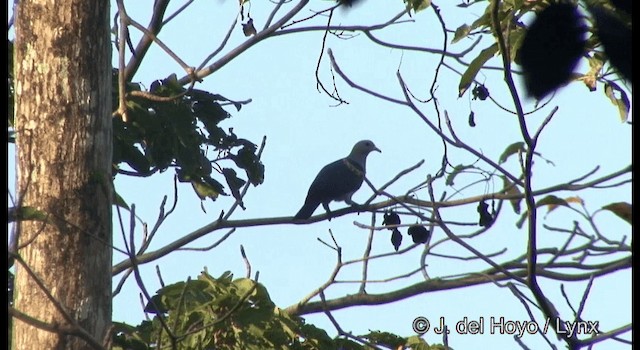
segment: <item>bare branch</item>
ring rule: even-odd
[[[393,103],[402,105],[406,105],[405,101],[398,100],[375,92],[363,87],[356,84],[352,81],[343,73],[341,69],[336,62],[331,49],[328,49],[328,53],[332,66],[336,71],[341,78],[351,87],[364,92],[380,99]]]
[[[381,348],[372,343],[365,340],[359,337],[354,336],[349,332],[345,332],[340,326],[336,320],[331,313],[329,309],[325,308],[324,312],[330,320],[336,329],[339,335],[352,339],[355,341],[368,345],[368,347],[375,349],[381,349]],[[326,303],[326,299],[323,291],[320,291],[319,295],[322,303]]]
[[[278,11],[279,11],[281,7],[287,0],[279,0],[278,2],[269,15],[267,19],[263,28],[263,30],[267,29],[270,25]]]
[[[231,228],[228,232],[223,235],[222,237],[212,244],[208,246],[197,248],[187,247],[176,249],[176,251],[207,251],[211,250],[215,248],[223,242],[234,233],[236,229],[235,228]]]
[[[187,0],[185,3],[172,14],[167,17],[162,23],[161,26],[163,26],[165,25],[173,19],[188,7],[195,0]]]
[[[219,229],[263,226],[285,224],[301,224],[294,221],[291,216],[284,217],[262,218],[242,220],[229,220],[221,218],[179,238],[155,251],[138,256],[137,260],[140,264],[154,261],[189,243]],[[380,202],[362,207],[348,207],[332,211],[332,217],[337,217],[366,210],[371,211],[380,210],[397,204],[398,201],[426,208],[445,208],[459,206],[477,202],[487,197],[506,200],[522,198],[523,194],[509,194],[498,192],[493,194],[469,197],[463,199],[444,202],[433,202],[420,200],[407,196],[400,196],[393,199]],[[536,196],[543,195],[559,191],[578,191],[584,189],[591,188],[596,184],[603,183],[624,175],[630,173],[632,167],[628,166],[623,169],[582,184],[562,184],[553,186],[535,191],[531,194]],[[130,263],[127,259],[114,266],[112,274],[116,275],[130,267]],[[325,214],[310,217],[305,224],[322,221],[329,217]]]
[[[370,256],[374,234],[375,221],[376,217],[375,213],[371,213],[371,226],[365,249],[362,260],[362,282],[358,293],[366,293],[366,284],[368,272],[368,257]]]
[[[251,47],[263,40],[269,37],[303,8],[308,4],[309,0],[300,0],[296,6],[295,6],[279,20],[272,25],[254,35],[209,66],[196,72],[193,77],[187,76],[179,79],[179,83],[183,85],[189,83],[195,79],[198,80],[212,74]]]
[[[301,307],[309,302],[313,298],[317,295],[322,292],[332,284],[334,283],[337,276],[343,265],[342,260],[342,249],[337,243],[331,232],[329,232],[335,244],[336,255],[337,259],[336,265],[333,271],[330,275],[327,281],[318,288],[308,295],[306,296],[297,303],[298,306]]]
[[[225,36],[216,50],[215,50],[203,60],[203,61],[197,68],[198,71],[202,69],[208,62],[220,52],[223,50],[231,36],[234,30],[237,23],[238,17],[237,19],[237,15],[234,19]]]
[[[431,279],[389,292],[381,294],[358,294],[341,297],[327,301],[326,307],[333,311],[354,306],[379,305],[394,302],[425,293],[469,287],[499,281],[506,281],[514,279],[509,275],[517,276],[517,280],[523,280],[528,275],[524,265],[518,269],[511,272],[507,275],[502,273],[503,268],[491,268],[482,272],[486,276],[480,275],[474,275],[452,280]],[[606,263],[602,266],[595,267],[593,272],[571,275],[561,274],[549,271],[540,265],[537,270],[538,276],[552,279],[577,281],[590,279],[592,275],[601,276],[623,269],[632,268],[631,256],[619,260]],[[290,306],[285,309],[288,313],[295,315],[302,315],[321,312],[325,309],[321,302],[306,302],[309,298],[305,298],[305,302],[300,302]]]
[[[136,28],[145,34],[145,38],[148,37],[167,53],[170,57],[176,61],[185,71],[189,76],[193,76],[194,68],[188,65],[177,55],[165,44],[158,38],[157,39],[156,33],[151,32],[134,20],[128,17],[128,22]],[[196,81],[200,79],[195,78],[190,81]]]
[[[153,41],[152,36],[144,35],[140,40],[134,51],[134,53],[128,63],[125,72],[125,80],[130,81],[137,71]],[[154,6],[151,19],[147,28],[143,33],[150,33],[156,36],[162,28],[164,14],[169,3],[169,0],[159,0],[154,2]]]

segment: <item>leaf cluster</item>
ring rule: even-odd
[[[219,126],[220,122],[232,116],[223,108],[222,103],[233,103],[239,112],[241,104],[232,102],[220,95],[196,89],[187,89],[181,86],[173,75],[165,79],[153,81],[148,92],[142,92],[141,84],[131,83],[127,84],[127,118],[113,117],[113,129],[114,135],[113,156],[114,172],[146,177],[174,166],[179,181],[191,183],[198,196],[202,199],[210,198],[214,200],[221,194],[228,195],[221,181],[223,177],[235,198],[239,199],[239,188],[247,182],[238,177],[236,171],[222,162],[229,161],[245,172],[250,183],[257,186],[263,182],[264,167],[258,157],[256,144],[235,134],[232,128],[225,130]],[[125,162],[134,172],[120,169]],[[114,88],[114,107],[118,90]],[[117,71],[114,69],[114,85],[116,80]]]
[[[127,118],[113,117],[113,173],[145,177],[174,168],[179,181],[191,183],[198,196],[202,199],[210,198],[214,200],[220,195],[228,195],[221,181],[225,181],[233,197],[240,200],[240,189],[248,181],[256,187],[264,182],[264,166],[258,157],[256,144],[235,134],[232,128],[225,130],[218,125],[232,115],[223,108],[223,104],[233,104],[238,112],[243,107],[240,103],[231,101],[220,95],[197,89],[186,89],[178,83],[174,74],[167,78],[154,81],[148,91],[143,91],[142,84],[129,82],[126,86],[127,100]],[[8,99],[8,142],[15,142],[14,120],[13,43],[8,41],[9,60]],[[114,109],[118,104],[118,71],[113,68],[112,75],[113,89],[112,97]],[[247,181],[239,177],[233,165],[246,173]],[[134,171],[122,169],[124,163]],[[224,160],[232,163],[225,166]]]
[[[393,225],[400,225],[401,221],[400,216],[392,210],[390,210],[385,212],[383,219],[383,225],[388,226],[388,229],[392,231],[391,242],[395,250],[398,251],[402,241],[402,235],[399,228]],[[407,230],[407,235],[411,236],[414,243],[418,244],[421,243],[427,243],[430,237],[432,232],[423,225],[417,223],[410,226]]]
[[[226,272],[216,279],[205,270],[195,279],[166,286],[157,291],[145,308],[145,312],[156,315],[152,319],[144,321],[139,326],[132,326],[114,321],[113,349],[201,349],[366,349],[371,347],[343,337],[330,338],[324,330],[306,323],[303,318],[291,315],[276,307],[263,285],[248,278],[234,278],[232,273]],[[357,338],[366,343],[396,348],[429,349],[425,341],[415,336],[405,338],[386,332],[373,331],[368,334]]]
[[[604,81],[607,87],[611,83],[602,72],[603,65],[608,62],[623,79],[631,80],[631,34],[630,1],[584,0],[584,10],[579,10],[579,6],[566,1],[537,1],[511,0],[500,2],[496,15],[499,25],[499,33],[504,39],[510,62],[521,65],[527,92],[538,100],[573,80],[583,81],[590,91],[594,91],[596,80]],[[487,2],[484,14],[472,23],[463,25],[456,29],[452,43],[480,34],[491,33],[496,37],[496,32],[491,2]],[[462,76],[459,85],[459,96],[463,95],[473,83],[477,75],[490,59],[500,52],[499,44],[494,42],[479,53],[471,62]],[[581,57],[587,58],[592,69],[584,74],[575,74],[573,71]],[[628,104],[623,97],[611,101],[626,108],[623,119],[627,120]],[[524,17],[534,14],[535,18],[529,26],[525,24]]]

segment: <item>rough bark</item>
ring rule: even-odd
[[[15,100],[15,120],[17,159],[18,204],[35,208],[47,217],[45,221],[23,221],[15,224],[19,247],[17,252],[29,268],[16,264],[16,274],[14,306],[17,311],[52,326],[45,330],[42,324],[30,322],[25,317],[13,319],[12,345],[14,349],[86,349],[92,346],[73,329],[77,326],[101,344],[111,324],[111,262],[112,258],[111,185],[112,126],[111,117],[111,62],[109,1],[85,0],[21,0],[16,7],[16,34],[14,50]],[[54,300],[37,284],[39,279]],[[61,305],[64,312],[55,307]],[[35,277],[27,271],[33,270]]]

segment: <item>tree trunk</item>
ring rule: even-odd
[[[112,258],[111,189],[112,130],[111,111],[111,58],[109,1],[85,0],[20,0],[16,9],[16,36],[14,48],[15,114],[17,161],[17,204],[34,208],[47,218],[42,221],[24,221],[16,223],[17,253],[26,264],[16,263],[16,272],[12,345],[14,349],[85,349],[101,344],[111,324],[111,262]]]

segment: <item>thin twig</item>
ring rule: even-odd
[[[345,332],[341,327],[333,316],[328,308],[324,308],[324,312],[327,316],[338,332],[339,336],[343,336],[354,340],[361,343],[366,344],[369,348],[378,349],[382,349],[374,344],[359,337],[354,336],[349,332]],[[323,291],[320,291],[319,295],[322,302],[326,304],[326,299]]]
[[[269,27],[259,32],[251,37],[219,59],[215,62],[205,68],[197,70],[192,76],[188,75],[179,79],[178,83],[183,85],[188,83],[205,77],[212,74],[230,62],[239,55],[261,41],[269,37],[300,11],[308,4],[309,0],[300,0],[296,6],[295,6],[281,18]]]
[[[374,231],[373,227],[375,227],[376,215],[375,213],[371,213],[371,229],[369,229],[369,234],[366,245],[362,260],[362,281],[361,285],[359,289],[359,293],[366,293],[366,284],[368,272],[368,264],[369,260],[368,258],[371,252],[372,247],[372,243],[374,236]]]
[[[152,32],[134,20],[128,17],[128,23],[135,27],[137,29],[144,33],[146,37],[148,37],[167,53],[171,58],[175,61],[184,69],[188,76],[193,76],[194,68],[188,65],[177,55],[162,41]],[[192,79],[190,82],[194,81],[199,79]]]
[[[281,7],[286,1],[287,0],[279,0],[275,7],[273,9],[270,13],[267,19],[263,28],[263,30],[267,29],[270,25],[278,11],[279,11]]]
[[[212,244],[208,246],[196,248],[190,247],[179,248],[175,250],[177,251],[208,251],[213,249],[220,245],[223,242],[232,234],[237,230],[235,228],[231,228],[228,232],[223,235],[222,237]]]
[[[340,76],[349,86],[356,89],[364,92],[380,99],[393,103],[403,105],[407,105],[405,101],[400,100],[396,99],[380,94],[356,84],[352,81],[346,76],[338,65],[334,57],[331,49],[328,49],[328,55],[330,59],[332,66]]]
[[[198,71],[205,67],[208,62],[215,57],[218,53],[222,51],[228,42],[230,38],[230,37],[234,30],[237,23],[238,18],[237,15],[234,19],[225,36],[217,48],[209,55],[204,59],[202,63],[198,66],[196,70]]]
[[[146,253],[137,257],[137,262],[141,264],[154,261],[193,241],[219,229],[231,228],[252,227],[283,224],[293,224],[295,220],[290,216],[262,218],[239,220],[229,220],[220,218],[189,233],[180,236],[174,241],[154,251]],[[420,200],[407,196],[402,196],[367,206],[365,210],[379,210],[396,205],[398,201],[428,208],[446,208],[464,205],[477,202],[488,196],[496,199],[507,200],[522,198],[523,194],[509,194],[499,192],[491,194],[471,197],[444,202],[433,202]],[[579,184],[564,184],[556,185],[534,191],[533,195],[538,196],[560,191],[577,191],[589,188],[627,174],[631,173],[631,165],[622,169],[585,183]],[[360,207],[347,207],[332,212],[333,218],[364,210]],[[112,271],[113,275],[117,275],[130,267],[130,261],[127,259],[116,264]],[[326,213],[310,218],[305,224],[321,221],[327,218]]]
[[[170,15],[163,21],[161,26],[163,26],[165,25],[173,19],[179,14],[187,8],[190,4],[194,2],[194,0],[189,0],[179,8],[172,14]]]
[[[147,290],[140,273],[135,253],[135,204],[131,204],[131,211],[130,226],[129,239],[130,247],[129,258],[132,264],[131,268],[133,271],[136,282],[147,303],[151,304],[154,310],[158,311],[160,309]],[[176,338],[166,322],[163,315],[157,311],[156,315],[164,331],[166,331],[168,335],[173,348],[176,348]]]
[[[134,51],[132,56],[129,61],[125,70],[125,81],[129,81],[134,76],[141,64],[149,48],[153,42],[152,36],[144,35],[140,40]],[[143,33],[152,33],[154,36],[158,34],[162,28],[163,17],[170,0],[155,0],[152,15],[148,27]]]

